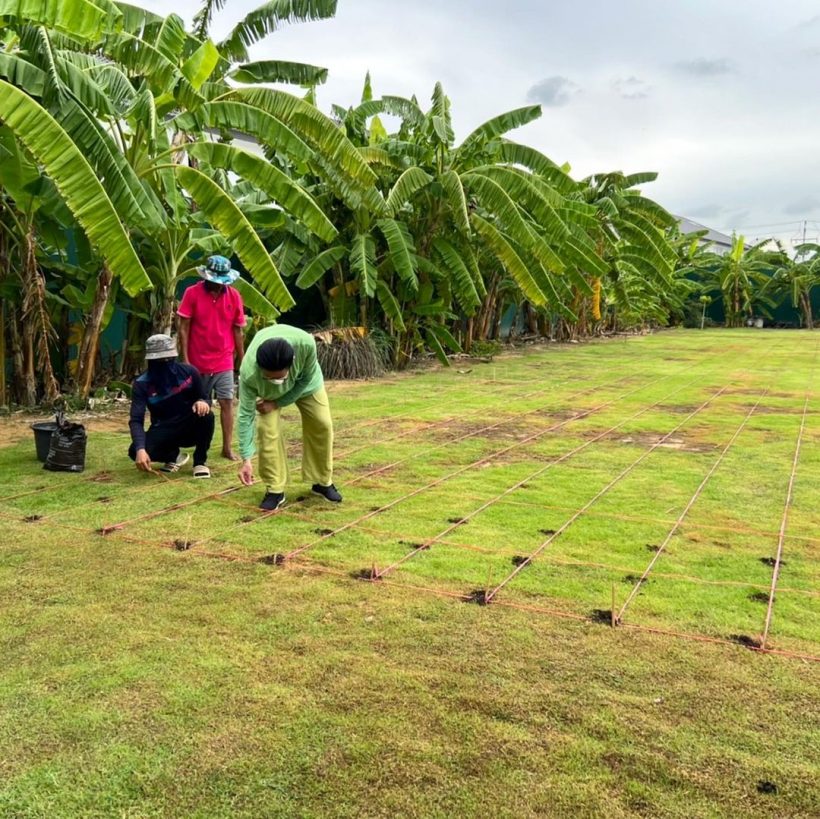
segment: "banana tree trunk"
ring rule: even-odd
[[[476,321],[478,340],[483,341],[488,340],[490,329],[490,322],[495,311],[496,297],[496,293],[500,280],[499,274],[494,273],[490,282],[490,286],[487,289],[487,294],[480,308]]]
[[[25,404],[24,358],[23,351],[23,345],[19,325],[19,311],[13,311],[9,313],[8,327],[10,356],[12,360],[12,372],[14,400],[19,404]]]
[[[529,302],[525,302],[525,308],[528,331],[530,335],[538,335],[538,327],[537,314],[534,307]]]
[[[803,310],[803,316],[806,328],[810,330],[814,330],[813,314],[810,293],[805,292],[801,294],[801,298]]]
[[[6,304],[5,300],[0,300],[0,406],[7,406],[6,361]]]
[[[121,379],[129,380],[134,377],[141,371],[143,362],[138,351],[148,334],[147,322],[133,313],[128,315],[126,335],[125,351],[119,375]]]
[[[504,301],[498,298],[493,325],[493,339],[500,340],[501,336],[501,331],[504,308]]]
[[[463,345],[465,353],[469,353],[472,347],[474,334],[475,325],[473,316],[468,318],[464,337],[464,343]]]
[[[50,343],[56,336],[47,308],[45,281],[36,259],[36,237],[32,227],[25,236],[23,268],[21,272],[23,279],[23,289],[24,353],[27,359],[25,368],[26,394],[27,402],[33,394],[35,399],[30,405],[36,404],[36,372],[40,371],[42,375],[45,399],[50,402],[59,397],[59,387],[55,376],[51,359]]]
[[[97,286],[91,310],[88,317],[78,355],[77,388],[79,397],[84,400],[88,397],[92,386],[103,319],[110,295],[110,290],[113,277],[107,266],[103,266],[98,278]]]
[[[34,328],[31,322],[24,319],[22,323],[21,344],[21,368],[20,372],[22,393],[21,402],[26,406],[30,408],[37,406],[37,388],[35,368],[34,343]]]
[[[169,293],[163,294],[154,317],[152,327],[153,333],[170,335],[172,331],[175,298],[173,290]]]
[[[740,300],[739,283],[736,281],[735,283],[732,308],[733,312],[732,321],[730,325],[733,327],[740,326],[740,318],[741,314],[740,305]]]

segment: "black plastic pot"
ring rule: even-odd
[[[52,433],[58,429],[57,422],[40,422],[32,424],[31,427],[34,432],[36,451],[36,457],[40,462],[45,463],[49,453]]]

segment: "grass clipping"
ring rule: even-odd
[[[324,376],[329,379],[346,380],[375,378],[383,374],[384,368],[378,349],[364,327],[346,327],[320,331],[313,334],[317,344],[317,356]]]

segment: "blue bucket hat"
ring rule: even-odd
[[[220,255],[214,255],[207,258],[205,265],[196,268],[200,277],[208,281],[223,285],[229,285],[239,278],[239,272],[231,268],[231,263],[229,259]]]

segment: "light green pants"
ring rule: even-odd
[[[325,388],[296,401],[296,405],[301,415],[303,448],[302,463],[302,478],[308,483],[326,486],[332,484],[333,448],[333,428],[328,398]],[[257,417],[259,473],[269,492],[278,493],[284,491],[288,481],[286,442],[282,431],[281,410],[277,409],[266,414],[259,413]]]

